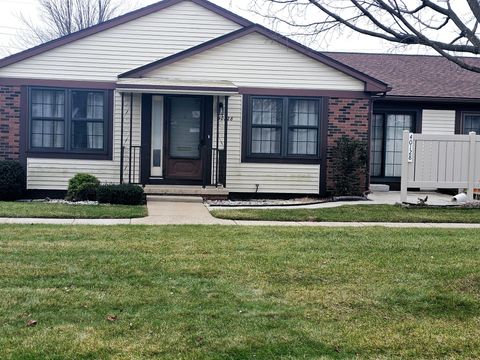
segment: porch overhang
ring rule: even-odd
[[[124,78],[118,80],[116,86],[118,92],[123,93],[179,94],[194,95],[205,95],[228,96],[235,95],[239,93],[238,87],[230,81],[198,81],[174,79],[146,78]]]

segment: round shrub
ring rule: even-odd
[[[15,200],[21,197],[24,192],[25,188],[25,172],[22,166],[19,162],[15,161],[0,161],[0,200],[6,201],[10,201]]]
[[[108,185],[102,185],[98,188],[97,193],[97,200],[101,203],[117,204],[130,205],[140,205],[144,203],[144,193],[143,188],[137,185],[130,184],[126,184],[114,185],[106,184]]]
[[[69,184],[66,199],[70,201],[86,201],[90,200],[92,201],[96,199],[96,194],[97,190],[100,185],[99,180],[95,176],[85,173],[79,173],[69,180]]]

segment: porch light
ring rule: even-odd
[[[224,104],[221,102],[219,102],[218,105],[218,112],[221,118],[222,117],[224,116]]]

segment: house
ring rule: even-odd
[[[407,129],[417,133],[449,135],[454,134],[467,134],[472,131],[480,135],[480,74],[465,70],[444,58],[439,56],[347,53],[325,53],[329,56],[389,84],[393,88],[386,95],[374,98],[371,137],[370,175],[372,183],[390,184],[396,190],[399,186],[401,171],[401,148],[402,131]],[[480,66],[480,59],[467,58],[468,62]]]
[[[330,154],[336,138],[344,134],[368,140],[371,97],[388,91],[387,84],[242,18],[205,0],[165,0],[107,22],[9,57],[0,61],[0,101],[2,108],[0,157],[22,160],[27,170],[27,185],[30,190],[65,190],[69,179],[77,172],[89,172],[104,182],[117,183],[121,181],[148,184],[224,185],[231,193],[283,193],[318,194],[327,191],[333,180]]]
[[[410,87],[396,79],[380,59],[377,70],[355,59],[359,54],[321,54],[205,0],[165,0],[106,22],[0,60],[0,159],[19,159],[27,168],[27,188],[34,192],[65,190],[69,179],[79,172],[88,172],[109,183],[129,182],[152,186],[179,185],[219,187],[233,193],[293,194],[324,194],[334,187],[332,152],[338,138],[345,135],[366,141],[372,138],[372,172],[374,181],[398,181],[397,163],[389,161],[393,149],[394,161],[398,151],[396,134],[391,142],[390,129],[402,131],[407,125],[413,130],[450,131],[452,114],[473,114],[475,91],[469,93],[467,84],[458,81],[459,88],[448,103],[438,94],[436,86],[430,78],[430,92],[422,93],[422,87],[415,81],[423,77],[412,77]],[[476,123],[475,118],[466,116],[458,123]],[[366,189],[370,179],[363,179]],[[450,73],[459,72],[451,66]]]

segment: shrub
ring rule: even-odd
[[[79,201],[96,200],[96,194],[97,190],[100,185],[99,180],[94,176],[89,174],[83,173],[79,173],[69,180],[69,184],[66,199],[70,201]]]
[[[6,160],[4,161],[0,161],[0,200],[5,200],[10,201],[15,200],[21,197],[24,192],[25,188],[25,172],[22,166],[19,162],[15,161]]]
[[[126,184],[114,185],[106,184],[108,185],[102,185],[98,188],[97,193],[97,200],[101,203],[119,204],[128,205],[139,205],[144,203],[144,193],[143,188],[137,185],[130,184]]]
[[[334,195],[339,196],[358,196],[363,195],[364,189],[364,184],[361,182],[365,181],[367,175],[368,147],[365,142],[354,139],[347,136],[342,136],[337,142],[336,146],[333,150],[333,173],[335,182]]]

